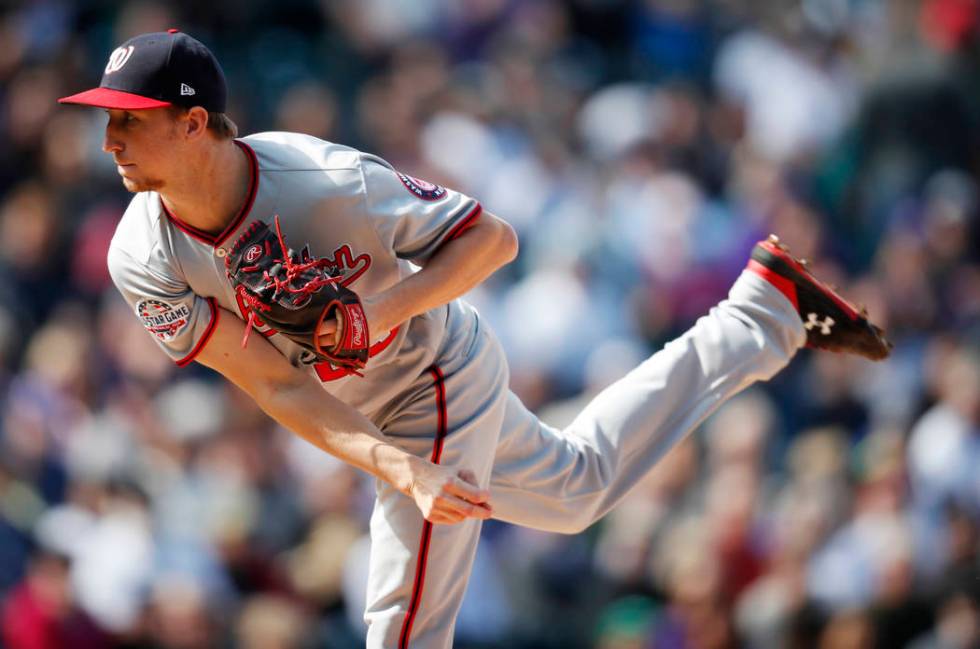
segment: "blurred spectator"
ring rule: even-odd
[[[10,591],[3,601],[2,610],[2,637],[4,646],[14,649],[60,649],[64,647],[77,647],[81,649],[98,649],[112,646],[108,638],[85,613],[78,609],[73,600],[69,576],[69,559],[64,556],[40,550],[31,558],[24,581]]]
[[[145,496],[130,484],[121,483],[109,486],[96,495],[94,518],[90,524],[79,530],[65,530],[64,536],[71,539],[72,565],[72,583],[82,608],[96,620],[101,627],[113,633],[126,634],[137,628],[144,603],[145,594],[151,583],[154,547],[148,517]]]
[[[199,585],[191,579],[172,577],[159,580],[153,586],[149,599],[145,625],[147,644],[155,649],[208,649],[217,645],[221,636],[222,629],[218,602],[209,601]]]
[[[648,645],[647,641],[651,628],[656,622],[657,609],[655,603],[647,597],[632,596],[611,602],[603,612],[596,630],[596,649],[642,649]]]
[[[932,631],[922,636],[910,645],[911,649],[962,649],[975,646],[980,640],[980,613],[978,609],[976,588],[974,584],[972,591],[959,590],[951,593],[942,600],[937,612],[937,623]]]
[[[912,429],[909,445],[909,462],[911,473],[913,495],[917,503],[934,511],[949,498],[974,514],[980,513],[980,476],[975,469],[980,461],[980,355],[975,347],[967,345],[948,350],[937,362],[941,364],[942,372],[936,375],[938,403],[921,417]]]
[[[238,618],[236,635],[238,639],[236,645],[244,649],[299,649],[315,646],[311,639],[311,628],[308,617],[302,609],[288,599],[269,595],[259,595],[249,599],[244,605]]]
[[[832,617],[821,634],[818,644],[818,649],[862,649],[875,646],[876,639],[867,613],[859,609],[843,611]]]
[[[287,131],[307,134],[331,141],[336,130],[337,110],[336,101],[326,87],[313,81],[293,86],[280,101],[277,111],[275,130]]]

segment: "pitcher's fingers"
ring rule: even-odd
[[[464,521],[471,517],[460,511],[451,511],[443,509],[441,510],[434,510],[428,518],[429,521],[434,523],[450,525],[459,523]]]
[[[440,515],[436,518],[430,517],[430,522],[437,525],[452,525],[457,524],[461,522],[466,519],[459,517],[451,517]]]
[[[336,318],[326,318],[321,323],[317,330],[318,335],[322,336],[327,335],[334,335],[338,328],[338,324]]]
[[[344,329],[345,323],[343,315],[340,309],[335,309],[334,312],[333,317],[336,324],[336,330],[334,339],[336,344],[343,340]]]
[[[434,524],[453,524],[463,519],[456,517],[451,517],[444,513],[434,510],[424,519]]]
[[[473,518],[486,519],[490,517],[491,513],[488,507],[483,506],[471,503],[462,498],[458,498],[450,495],[445,495],[436,500],[436,510],[442,513],[452,516],[459,516],[465,518]]]
[[[476,504],[486,503],[490,498],[489,490],[485,489],[481,489],[478,485],[475,475],[471,470],[465,469],[461,469],[457,474],[457,479],[446,485],[446,490],[450,493],[470,502]]]
[[[324,319],[317,331],[318,338],[318,342],[321,348],[332,349],[336,344],[338,337],[338,323],[334,318]]]
[[[458,479],[452,482],[447,484],[444,488],[445,493],[455,496],[469,503],[476,505],[488,505],[489,495],[488,490],[480,488]]]

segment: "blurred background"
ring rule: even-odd
[[[974,0],[232,0],[115,3],[108,0],[1,0],[0,5],[0,561],[0,647],[17,648],[350,649],[363,645],[362,611],[372,488],[369,480],[275,426],[239,391],[201,368],[178,369],[158,350],[110,284],[103,255],[129,197],[100,147],[105,115],[97,110],[58,108],[56,98],[97,84],[109,51],[134,34],[179,26],[213,48],[229,77],[232,117],[243,131],[297,130],[380,154],[406,173],[465,191],[514,225],[522,241],[520,258],[470,295],[504,341],[513,369],[513,389],[548,422],[563,426],[596,391],[675,336],[727,293],[753,242],[773,230],[887,329],[897,348],[881,365],[806,350],[775,380],[738,397],[671,453],[615,512],[580,536],[553,535],[487,523],[457,631],[457,648],[672,649],[866,648],[961,649],[980,646],[978,528],[980,517],[980,257],[977,180],[980,169],[980,3]]]

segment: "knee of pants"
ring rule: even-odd
[[[585,515],[572,509],[558,510],[553,508],[546,512],[534,511],[530,513],[524,512],[515,517],[501,517],[501,520],[514,524],[526,526],[541,531],[556,534],[575,535],[584,531],[597,521],[598,517]]]
[[[563,504],[564,514],[561,518],[557,532],[564,534],[578,534],[587,529],[601,517],[600,511],[607,502],[609,491],[615,480],[614,476],[618,469],[615,454],[602,451],[590,444],[580,444],[578,448],[571,473],[578,479],[570,481],[567,499]]]
[[[571,535],[578,534],[587,529],[600,519],[599,511],[602,504],[601,493],[578,498],[563,496],[552,497],[534,493],[522,492],[512,492],[507,494],[507,502],[496,509],[496,518],[512,524],[524,526],[551,533]],[[501,496],[502,492],[496,491],[495,496]]]
[[[560,516],[551,518],[548,531],[560,534],[571,535],[580,534],[600,520],[606,508],[605,492],[598,492],[592,496],[582,499],[572,499],[565,503]]]
[[[583,532],[593,525],[600,518],[590,513],[575,512],[575,513],[560,521],[557,529],[549,530],[559,534],[572,535],[576,535]]]

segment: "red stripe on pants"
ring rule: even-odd
[[[432,529],[432,523],[424,520],[419,546],[419,552],[413,588],[407,613],[401,631],[398,645],[398,649],[407,649],[412,626],[418,611],[424,585],[425,574]],[[430,459],[434,464],[439,464],[443,448],[444,439],[447,431],[447,417],[444,378],[441,371],[436,366],[432,366],[429,371],[434,375],[438,421],[437,435],[434,441],[433,449]]]

